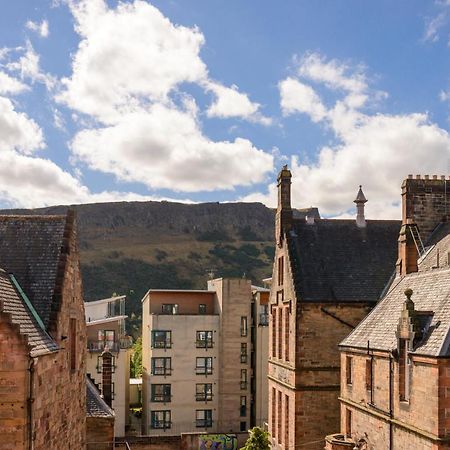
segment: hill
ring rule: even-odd
[[[217,276],[246,276],[256,283],[271,275],[274,246],[274,211],[259,203],[224,203],[185,204],[166,202],[119,202],[78,205],[70,206],[77,211],[78,221],[81,264],[85,297],[87,301],[107,297],[114,293],[128,295],[127,307],[135,332],[139,328],[140,300],[149,288],[204,288],[210,272]],[[2,214],[64,214],[68,206],[56,206],[31,210],[18,209],[1,211]]]

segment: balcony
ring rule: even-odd
[[[118,353],[122,349],[127,349],[131,348],[133,344],[131,336],[125,336],[119,340],[113,341],[88,341],[88,346],[87,344],[88,351],[95,353],[100,353],[105,350],[109,351],[113,353]]]

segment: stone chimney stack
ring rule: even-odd
[[[276,216],[276,227],[275,225],[276,239],[277,243],[280,244],[283,236],[291,227],[293,218],[293,212],[291,206],[291,181],[292,175],[286,164],[280,172],[277,179],[278,195],[278,200]]]
[[[407,176],[409,177],[402,182],[402,225],[399,237],[399,257],[397,263],[397,271],[402,276],[412,272],[417,272],[419,255],[417,249],[417,242],[420,235],[420,240],[425,244],[436,227],[442,222],[446,222],[450,219],[448,199],[447,198],[450,193],[450,178],[447,180],[445,176],[441,176],[433,175],[431,179],[429,175],[422,176],[417,174],[414,179],[412,174]]]
[[[406,224],[408,218],[418,226],[422,240],[425,244],[433,231],[439,223],[448,221],[450,218],[450,204],[449,200],[450,194],[450,177],[441,176],[433,175],[430,179],[429,175],[422,176],[417,174],[414,179],[412,174],[407,176],[409,177],[402,182],[402,223]]]
[[[364,194],[362,190],[362,186],[360,184],[356,199],[354,201],[355,205],[356,203],[357,212],[356,221],[356,225],[361,228],[366,227],[366,223],[365,216],[364,212],[365,204],[367,201]]]

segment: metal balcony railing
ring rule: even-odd
[[[213,423],[212,419],[196,419],[196,427],[201,428],[207,428],[212,427],[212,423]]]
[[[212,393],[208,393],[204,392],[206,393],[196,393],[196,401],[212,401],[213,395]]]
[[[88,345],[87,347],[90,352],[102,352],[105,350],[112,352],[118,352],[122,349],[127,349],[132,347],[133,342],[131,337],[123,337],[118,340],[114,341],[88,341]]]

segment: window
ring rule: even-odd
[[[98,343],[99,349],[107,348],[110,350],[114,350],[115,338],[115,334],[114,330],[98,330]]]
[[[211,427],[212,425],[212,410],[196,410],[196,427],[200,428],[204,428]]]
[[[268,307],[268,305],[260,305],[259,316],[259,325],[263,326],[267,326],[269,322]]]
[[[240,386],[241,389],[247,389],[247,370],[245,369],[241,369]]]
[[[347,437],[351,437],[352,433],[352,412],[351,410],[347,408],[346,411],[346,435]]]
[[[411,362],[409,354],[409,340],[405,339],[399,339],[400,352],[399,359],[399,392],[401,401],[409,401],[410,375]]]
[[[285,352],[285,361],[289,361],[289,344],[290,324],[290,318],[289,309],[287,308],[285,309],[284,320],[285,325],[284,330],[285,344],[284,348]]]
[[[170,402],[171,400],[171,385],[169,384],[152,384],[151,387],[151,401],[154,402]]]
[[[346,356],[346,383],[350,385],[352,384],[352,357],[348,356]]]
[[[278,286],[282,286],[283,285],[284,275],[284,256],[280,256],[278,259]]]
[[[369,360],[366,360],[365,382],[366,386],[366,390],[371,391],[372,391],[373,381],[372,379],[373,375],[372,371],[373,369],[373,363],[372,359],[367,359]]]
[[[196,401],[211,401],[213,396],[212,391],[212,384],[210,383],[204,383],[200,384],[196,384]]]
[[[76,331],[77,327],[77,323],[76,319],[72,318],[70,320],[69,341],[70,340],[69,344],[70,346],[70,368],[73,373],[76,369],[76,362],[77,354],[76,350],[77,344],[77,333]]]
[[[213,373],[213,369],[212,364],[213,358],[211,357],[197,357],[196,360],[196,374],[211,374]]]
[[[289,449],[289,430],[290,426],[289,407],[289,396],[285,394],[285,447]]]
[[[276,389],[274,388],[272,388],[272,401],[271,428],[271,433],[274,438],[276,438]]]
[[[240,422],[240,431],[243,432],[247,431],[246,422],[244,421],[242,422]]]
[[[97,373],[99,373],[99,374],[103,372],[103,358],[101,355],[97,357],[97,367],[96,365]],[[111,360],[111,364],[112,366],[111,368],[112,372],[110,373],[114,373],[115,371],[116,366],[115,363],[115,358],[116,357],[112,356]]]
[[[282,439],[282,395],[281,391],[278,391],[278,395],[277,412],[277,433],[279,442],[281,443]]]
[[[171,348],[172,341],[171,340],[171,331],[156,330],[152,330],[152,347],[155,348]]]
[[[151,363],[152,375],[165,375],[163,376],[171,375],[171,358],[169,357],[152,357]]]
[[[282,337],[282,333],[283,313],[283,308],[279,308],[278,318],[277,327],[277,331],[278,337],[277,335],[278,349],[278,359],[282,359],[282,345],[283,341]]]
[[[151,428],[156,429],[170,429],[171,427],[171,411],[169,410],[164,410],[160,411],[151,411]]]
[[[247,397],[245,396],[241,396],[240,399],[240,415],[241,417],[245,417],[247,414]]]
[[[241,348],[240,359],[241,363],[247,363],[247,343],[241,343]]]
[[[213,346],[213,331],[197,331],[196,334],[196,347],[199,348],[212,348]]]
[[[241,328],[240,326],[241,335],[242,337],[246,337],[248,333],[247,318],[246,316],[241,316]]]
[[[277,308],[274,307],[272,311],[272,357],[276,358],[276,351],[277,345],[276,338],[277,334],[276,334],[277,314]]]
[[[166,314],[173,315],[178,314],[178,305],[176,304],[163,304],[162,307],[162,314]]]
[[[207,311],[207,309],[206,304],[199,304],[198,313],[201,315],[205,315]]]

